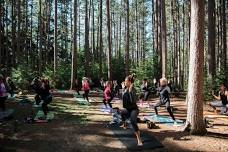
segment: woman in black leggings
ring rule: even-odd
[[[140,132],[137,123],[137,117],[139,113],[139,110],[136,103],[136,91],[134,87],[133,88],[134,79],[134,75],[127,76],[124,83],[125,87],[123,93],[123,108],[125,108],[122,112],[121,110],[121,115],[124,123],[127,117],[130,117],[130,120],[135,134],[137,139],[138,145],[138,146],[142,146],[142,141],[140,136]],[[125,122],[124,124],[125,127]]]
[[[167,85],[167,79],[165,78],[161,78],[160,81],[160,85],[161,85],[159,89],[159,97],[160,101],[155,104],[154,107],[154,109],[157,116],[158,114],[157,107],[160,107],[161,105],[165,105],[167,110],[169,114],[175,122],[175,118],[171,109],[170,105],[170,101],[169,96],[170,90],[168,86]]]
[[[52,96],[50,92],[50,88],[49,81],[47,79],[43,79],[42,81],[41,92],[41,100],[43,100],[42,106],[42,110],[43,110],[45,116],[47,116],[48,110],[48,105],[52,100]]]

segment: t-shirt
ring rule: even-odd
[[[106,87],[104,93],[104,99],[107,100],[111,99],[111,94],[112,96],[111,91],[110,87]]]
[[[227,97],[225,94],[221,94],[220,92],[220,97],[223,105],[224,105],[228,104]]]
[[[87,82],[83,82],[82,87],[83,90],[85,91],[90,90],[89,83]]]

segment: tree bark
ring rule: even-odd
[[[22,0],[18,0],[17,3],[17,15],[18,19],[17,24],[17,43],[16,58],[16,65],[18,63],[20,58],[19,53],[20,55],[21,40],[20,42],[21,36],[20,38],[21,30],[21,2],[20,1]]]
[[[112,68],[111,64],[112,52],[111,40],[111,36],[110,21],[110,1],[108,0],[106,0],[107,17],[107,23],[108,35],[107,39],[108,37],[108,78],[111,82],[112,78]]]
[[[204,52],[204,1],[192,0],[191,1],[191,26],[190,47],[190,53],[189,72],[188,93],[187,97],[188,103],[186,127],[190,125],[190,133],[193,134],[203,135],[207,132],[205,126],[203,119],[203,86],[203,74]]]
[[[89,25],[88,10],[88,0],[86,0],[85,3],[85,42],[84,49],[85,55],[84,53],[85,57],[85,61],[84,65],[85,71],[85,76],[89,76],[89,65],[90,67],[89,54],[90,50],[89,49]]]
[[[167,73],[167,45],[166,30],[166,15],[165,4],[165,0],[162,0],[161,3],[161,25],[162,39],[162,43],[161,41],[162,45],[162,77],[166,77],[167,75],[166,71]]]
[[[100,5],[99,12],[100,10],[99,14],[100,18],[99,19],[100,22],[99,27],[99,36],[100,34],[99,39],[100,39],[99,44],[99,51],[100,49],[99,54],[99,76],[102,77],[103,73],[102,66],[102,62],[103,48],[103,40],[102,31],[102,27],[103,15],[102,17],[103,13],[103,9],[102,11],[103,7],[102,9],[103,4],[103,0],[100,0],[100,2],[99,7]]]
[[[209,66],[208,71],[209,77],[211,81],[214,81],[215,71],[216,73],[215,58],[215,32],[216,34],[215,29],[215,0],[208,0],[208,64]]]
[[[227,57],[228,53],[227,48],[227,28],[226,30],[227,26],[227,23],[226,18],[227,20],[227,15],[226,11],[228,6],[227,7],[226,2],[228,1],[222,0],[222,18],[223,36],[222,38],[223,42],[223,47],[222,58],[223,70],[226,72],[224,73],[225,75],[226,76],[228,75],[228,66]],[[227,76],[226,78],[225,82],[226,80],[225,84],[227,84],[228,80]]]
[[[125,56],[125,72],[126,76],[129,75],[129,71],[130,73],[129,68],[129,39],[130,33],[129,29],[130,31],[129,26],[129,0],[126,0],[126,21],[127,19],[126,25],[127,23],[126,28],[126,41]]]
[[[54,80],[56,77],[56,73],[58,65],[57,59],[58,55],[58,46],[57,41],[58,35],[57,31],[58,25],[57,18],[58,20],[57,16],[58,18],[57,10],[58,10],[57,6],[58,4],[57,0],[55,0],[54,3],[55,3],[54,6],[55,13],[54,14]]]
[[[74,9],[73,26],[74,26],[73,29],[73,42],[72,57],[72,61],[71,76],[71,85],[70,89],[74,89],[75,85],[75,81],[77,77],[77,0],[74,0],[73,3],[74,8],[72,9]]]

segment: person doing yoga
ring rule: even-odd
[[[125,79],[123,91],[123,106],[124,110],[121,111],[121,113],[122,119],[124,123],[124,128],[126,125],[125,120],[130,117],[130,121],[132,125],[133,129],[137,139],[138,146],[142,146],[142,140],[141,140],[139,128],[137,124],[137,117],[139,113],[139,111],[138,107],[136,103],[137,99],[136,98],[136,90],[133,85],[134,85],[134,75],[130,75],[125,78]]]

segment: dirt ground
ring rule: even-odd
[[[31,124],[23,122],[25,117],[34,116],[37,111],[37,108],[33,108],[31,104],[25,105],[19,105],[18,102],[19,98],[8,100],[7,104],[7,108],[11,108],[15,110],[14,114],[12,119],[3,121],[0,121],[0,152],[29,152],[33,151],[40,152],[91,152],[102,151],[109,152],[116,151],[121,152],[128,151],[123,143],[113,135],[111,130],[107,126],[107,125],[111,119],[111,115],[101,112],[99,108],[102,104],[101,101],[102,99],[98,97],[91,97],[92,104],[88,106],[84,105],[80,105],[70,97],[55,97],[50,107],[50,110],[55,112],[55,118],[51,122],[45,123],[35,123]],[[209,107],[205,105],[205,114],[213,125],[211,128],[207,128],[208,132],[206,136],[191,136],[187,133],[181,132],[181,127],[170,126],[163,124],[157,124],[160,129],[147,129],[146,124],[142,123],[139,124],[140,129],[157,138],[164,146],[164,148],[149,150],[147,151],[216,151],[214,152],[228,151],[228,116],[217,115],[211,112],[208,112]],[[177,118],[184,120],[186,117],[186,108],[184,99],[178,98],[172,98],[171,101],[172,106],[176,109],[174,113]],[[141,116],[154,111],[151,109],[146,108],[141,110]],[[158,110],[160,115],[169,115],[163,107]],[[33,95],[28,95],[29,99],[33,100]],[[122,105],[119,103],[113,105],[114,107]],[[155,102],[156,99],[151,99],[151,103]],[[16,124],[15,120],[19,121]]]

